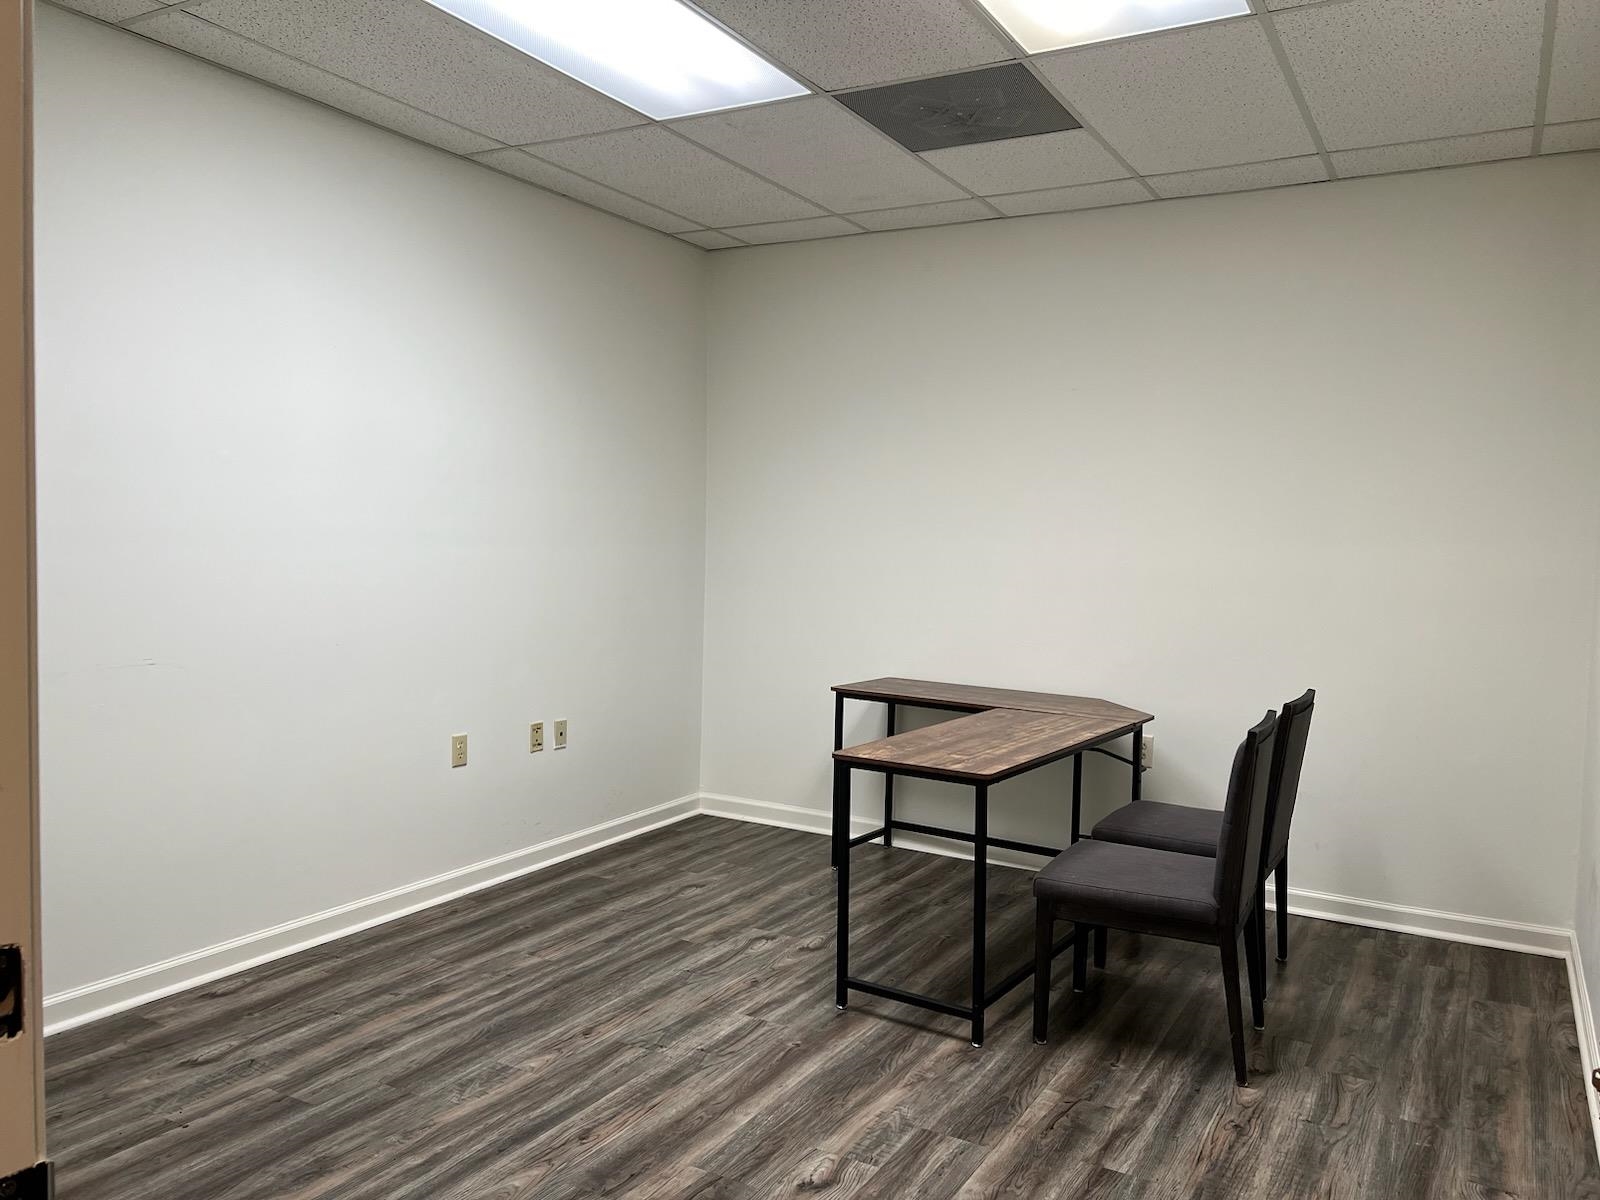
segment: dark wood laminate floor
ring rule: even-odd
[[[862,997],[843,1015],[832,1006],[831,880],[825,839],[702,816],[449,904],[47,1041],[49,1136],[63,1200],[400,1200],[760,1199],[804,1193],[867,1200],[1015,1198],[1600,1197],[1564,966],[1559,961],[1296,918],[1289,966],[1274,965],[1266,1033],[1252,1035],[1252,1087],[1233,1087],[1214,949],[1113,935],[1110,965],[1079,998],[1057,983],[1049,1047],[1031,1044],[1025,986],[991,1011],[987,1047],[969,1049],[963,1023]],[[868,846],[857,851],[852,967],[869,976],[960,998],[965,982],[970,868],[960,861]],[[1032,926],[1027,874],[996,869],[990,897],[993,970],[1023,961]]]

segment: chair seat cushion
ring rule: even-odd
[[[1222,811],[1140,800],[1122,806],[1093,827],[1092,836],[1097,841],[1113,842],[1215,858],[1222,829]]]
[[[1215,941],[1220,909],[1214,897],[1215,861],[1198,856],[1093,840],[1079,842],[1065,850],[1035,877],[1034,895],[1053,904],[1057,918],[1191,940]]]

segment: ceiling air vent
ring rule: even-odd
[[[1023,65],[1008,65],[840,94],[837,99],[910,150],[918,152],[1079,128],[1079,123]]]

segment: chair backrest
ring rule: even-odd
[[[1259,874],[1277,719],[1270,709],[1259,723],[1249,730],[1236,752],[1227,793],[1214,876],[1214,894],[1220,909],[1224,927],[1237,927],[1254,896]]]
[[[1261,866],[1263,873],[1280,858],[1287,847],[1315,699],[1315,689],[1308,689],[1302,696],[1285,704],[1278,721],[1268,798],[1266,832]]]

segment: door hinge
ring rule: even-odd
[[[22,1031],[24,1014],[23,962],[21,948],[16,945],[0,946],[0,1038],[14,1038]]]
[[[31,1168],[0,1180],[0,1200],[53,1200],[54,1194],[53,1166],[46,1160]]]

